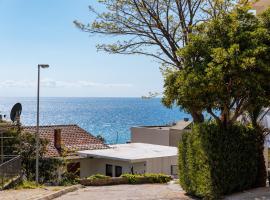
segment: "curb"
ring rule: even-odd
[[[82,187],[81,185],[73,185],[75,186],[71,186],[67,188],[63,189],[51,194],[44,196],[45,197],[40,197],[34,200],[51,200],[61,196],[70,192],[72,192],[78,190],[79,188],[83,188]]]

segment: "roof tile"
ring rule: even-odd
[[[64,147],[67,152],[68,155],[72,155],[76,153],[76,151],[85,150],[100,149],[104,149],[109,147],[106,145],[100,140],[77,125],[52,125],[50,126],[40,126],[39,128],[40,138],[46,139],[50,142],[49,143],[47,147],[46,157],[59,157],[62,155],[61,154],[54,145],[54,130],[57,129],[61,129],[61,143]],[[26,132],[34,134],[36,133],[36,126],[27,126],[23,127],[23,129],[25,133]]]

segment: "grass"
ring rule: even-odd
[[[25,189],[34,189],[41,188],[44,186],[42,185],[35,185],[37,184],[33,181],[23,181],[15,187],[16,190]]]

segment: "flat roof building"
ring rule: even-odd
[[[144,126],[132,127],[131,130],[131,143],[145,143],[161,145],[177,147],[182,137],[183,133],[191,130],[191,127],[192,121],[185,119],[171,125],[155,126]]]
[[[103,174],[109,176],[117,177],[125,173],[137,174],[152,173],[163,173],[169,175],[177,176],[177,153],[178,151],[176,147],[172,147],[166,146],[149,144],[141,143],[131,143],[129,144],[125,144],[109,145],[110,149],[96,150],[91,150],[79,151],[78,154],[85,159],[81,160],[81,177],[87,177],[94,174]]]

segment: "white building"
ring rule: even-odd
[[[140,143],[132,143],[128,144],[123,144],[111,145],[109,149],[95,150],[87,150],[78,152],[80,156],[84,158],[80,161],[81,167],[80,174],[81,178],[90,176],[96,174],[101,174],[114,177],[117,177],[125,173],[137,174],[152,173],[161,173],[169,175],[177,176],[177,148],[173,147],[157,145]]]
[[[254,10],[256,10],[256,14],[260,14],[268,8],[270,7],[270,0],[259,0],[259,1],[254,3],[253,6]]]
[[[180,121],[172,125],[162,126],[144,126],[132,127],[131,130],[131,143],[145,143],[161,145],[177,147],[182,137],[183,133],[191,130],[190,126],[192,122],[187,119]]]

